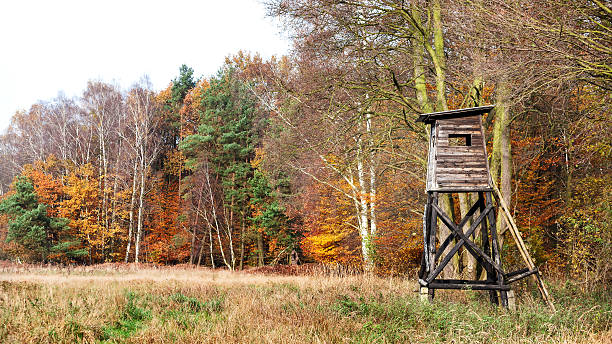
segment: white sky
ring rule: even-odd
[[[264,57],[286,54],[291,44],[281,32],[279,24],[265,17],[265,7],[256,0],[145,0],[5,0],[0,2],[0,132],[4,131],[14,113],[20,109],[26,109],[39,100],[52,100],[61,92],[70,97],[80,95],[89,79],[100,79],[107,82],[116,82],[125,89],[147,74],[156,90],[164,89],[178,74],[181,63],[194,68],[196,76],[211,77],[221,66],[225,57],[240,50],[259,53]]]

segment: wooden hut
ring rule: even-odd
[[[424,114],[418,117],[417,122],[423,122],[431,125],[426,192],[462,192],[493,191],[489,175],[488,163],[485,140],[481,122],[481,115],[491,110],[494,106],[485,106],[481,107]]]
[[[424,114],[418,117],[417,121],[431,125],[426,187],[427,195],[427,203],[424,216],[424,252],[419,277],[422,295],[433,299],[435,289],[459,289],[488,290],[491,302],[497,304],[501,301],[502,306],[508,307],[509,284],[532,274],[537,273],[537,269],[524,269],[506,274],[502,268],[500,250],[498,243],[494,208],[492,202],[494,186],[489,173],[485,136],[482,125],[482,115],[494,109],[494,105]],[[486,280],[442,279],[439,275],[461,248],[471,254],[486,273]],[[462,219],[457,223],[437,205],[439,196],[445,193],[473,193],[479,196]],[[439,221],[450,230],[450,235],[435,242]],[[478,227],[481,233],[476,235]]]

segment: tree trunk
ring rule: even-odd
[[[225,265],[231,270],[233,270],[233,266],[228,263],[223,246],[221,238],[221,230],[218,217],[216,211],[216,206],[212,186],[210,182],[210,175],[208,165],[206,165],[205,175],[206,177],[208,195],[209,195],[212,213],[213,220],[215,225],[216,234],[222,258]],[[211,259],[212,257],[212,246],[211,248]]]
[[[357,195],[358,201],[358,220],[362,245],[362,251],[364,262],[364,270],[367,272],[373,272],[374,268],[373,244],[372,239],[373,239],[368,217],[368,192],[365,177],[363,143],[361,138],[358,139],[357,162],[357,172],[359,187]]]
[[[501,192],[503,198],[509,206],[511,206],[512,198],[512,190],[511,186],[512,174],[512,160],[511,151],[510,128],[510,114],[508,110],[504,119],[504,123],[502,133],[502,140],[501,147],[502,151],[501,158]],[[503,218],[503,227],[499,226],[498,244],[501,250],[503,246],[503,236],[510,226],[506,222],[505,218],[500,214],[499,218]]]
[[[413,68],[416,97],[418,103],[424,113],[429,113],[433,111],[433,108],[427,94],[427,90],[424,65],[424,37],[418,38],[420,34],[419,32],[414,32],[414,38],[412,38],[413,54]],[[414,5],[412,5],[412,16],[418,26],[421,26],[419,9]]]
[[[565,147],[565,153],[566,179],[566,189],[564,195],[564,200],[567,206],[569,205],[572,198],[573,191],[572,188],[573,169],[572,164],[572,158],[571,153],[573,148],[572,145],[572,139],[566,131],[563,135],[566,142]]]
[[[213,242],[212,233],[212,229],[209,225],[209,232],[208,230],[209,238],[209,249],[211,262],[211,266],[214,270],[216,266],[215,265],[213,251]]]
[[[490,168],[493,181],[501,185],[502,196],[509,206],[511,203],[511,162],[510,139],[509,90],[506,79],[501,79],[498,83],[496,93],[496,98],[495,119],[493,131],[493,139]],[[503,235],[507,228],[507,225],[500,208],[497,215],[498,241],[500,249],[503,243]]]
[[[432,9],[433,15],[433,31],[434,51],[431,57],[434,64],[436,85],[436,105],[437,111],[443,111],[448,110],[448,107],[446,99],[446,88],[445,84],[446,70],[446,61],[444,51],[444,43],[440,1],[438,0],[434,0]]]
[[[204,251],[204,247],[206,235],[202,235],[202,237],[200,241],[200,251],[199,249],[198,257],[197,266],[201,266],[201,263]]]
[[[482,105],[481,93],[482,87],[482,78],[480,70],[481,55],[480,50],[476,49],[475,55],[474,74],[474,80],[470,91],[465,101],[463,106],[468,107],[476,107]],[[475,257],[464,250],[463,257],[463,265],[466,271],[462,274],[468,279],[477,279],[476,262]],[[467,194],[462,198],[462,194],[460,194],[461,214],[465,215],[473,203],[477,198],[477,194]],[[478,210],[463,228],[469,228],[473,222],[472,219],[477,218],[479,214]],[[480,226],[478,226],[474,232],[472,238],[479,238],[480,234]]]
[[[134,208],[136,196],[137,177],[137,164],[136,159],[134,163],[133,176],[132,194],[131,196],[129,216],[129,221],[128,240],[126,250],[125,258],[124,262],[127,263],[129,259],[129,255],[131,247],[134,223]]]
[[[264,250],[263,233],[259,232],[258,232],[257,236],[257,240],[258,260],[258,266],[262,267],[263,265],[264,267],[264,256],[263,252]]]
[[[192,266],[195,262],[195,247],[197,234],[198,226],[198,222],[202,197],[202,191],[203,185],[201,186],[199,195],[197,207],[195,215],[195,219],[194,224],[192,236],[190,255],[190,263]],[[202,248],[200,248],[200,251],[202,251]]]
[[[377,192],[376,181],[377,177],[376,172],[376,161],[374,142],[372,130],[372,121],[371,114],[368,112],[366,115],[366,130],[368,134],[369,138],[370,153],[369,165],[370,183],[369,187],[370,191],[369,193],[370,217],[370,233],[373,239],[375,239],[377,232],[376,202],[376,190]]]
[[[142,233],[143,223],[143,206],[145,186],[145,172],[144,159],[142,159],[140,169],[140,177],[141,175],[140,186],[139,206],[138,213],[138,221],[136,237],[135,246],[135,262],[138,263],[139,261],[140,242]],[[141,153],[144,155],[144,152]]]
[[[102,253],[104,256],[104,249],[105,237],[108,232],[109,227],[108,218],[108,195],[107,191],[108,167],[108,161],[106,149],[106,145],[103,125],[102,121],[100,125],[101,127],[101,136],[100,140],[102,164],[103,171],[101,183],[102,199],[102,207],[101,207],[103,227],[102,236]]]

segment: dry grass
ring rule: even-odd
[[[435,304],[423,304],[418,301],[415,282],[409,279],[360,276],[337,277],[315,276],[269,276],[204,269],[140,267],[131,265],[120,267],[112,266],[72,269],[52,267],[0,267],[0,343],[94,342],[157,343],[175,342],[192,343],[307,343],[468,342],[488,343],[511,342],[574,342],[585,343],[604,342],[612,337],[610,296],[605,293],[584,295],[568,286],[553,289],[558,299],[560,310],[554,314],[547,311],[529,291],[524,291],[519,312],[508,312],[490,306],[482,294],[475,292],[441,293]]]

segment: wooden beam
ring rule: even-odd
[[[466,239],[465,238],[469,236],[474,232],[478,225],[484,218],[487,213],[493,208],[489,207],[482,213],[480,215],[472,225],[465,235],[459,232],[456,227],[452,222],[440,208],[434,203],[433,208],[434,213],[438,213],[438,215],[447,226],[450,229],[455,231],[461,238],[461,239],[449,252],[442,261],[436,268],[427,278],[426,280],[429,284],[434,280],[448,263],[454,254],[458,251],[460,247],[464,245]],[[485,257],[482,257],[490,263],[494,263],[489,257],[485,255]],[[469,243],[474,244],[468,240]]]
[[[436,254],[435,260],[438,260],[440,255],[443,253],[446,248],[450,243],[456,236],[453,231],[451,233],[438,248],[438,252]],[[477,210],[479,205],[477,201],[468,212],[464,218],[462,220],[458,226],[458,228],[462,228],[473,215],[476,211]]]
[[[458,230],[449,217],[443,212],[438,208],[434,205],[434,209],[439,212],[439,216],[446,225],[446,226],[455,231],[456,235],[460,237],[461,239],[456,245],[453,249],[456,248],[455,253],[459,247],[465,244],[466,245],[466,249],[471,250],[472,255],[476,257],[479,256],[486,260],[490,264],[500,273],[503,275],[503,271],[500,265],[488,256],[484,251],[471,241],[468,237],[473,233],[477,226],[484,218],[493,208],[492,206],[487,206],[484,212],[480,214],[480,215],[472,225],[469,231],[464,234]]]
[[[480,283],[480,284],[444,283],[439,283],[433,282],[428,284],[428,288],[432,289],[451,289],[474,290],[501,290],[506,291],[510,290],[510,286],[506,285],[492,284]]]
[[[497,186],[495,181],[492,183],[494,192],[499,204],[503,211],[502,212],[509,226],[510,231],[516,243],[522,257],[529,269],[534,270],[536,267],[532,260],[522,239],[521,234],[512,217],[508,207],[501,194]],[[556,311],[555,307],[538,271],[532,275],[544,300],[552,311]]]
[[[489,228],[491,236],[491,244],[492,256],[497,264],[501,265],[501,256],[500,249],[498,243],[498,238],[496,228],[496,219],[495,214],[492,210],[488,215],[489,224]],[[501,290],[500,293],[499,298],[503,307],[508,308],[508,300],[506,291]],[[498,269],[497,275],[495,279],[498,281],[499,285],[505,285],[504,280],[504,273]],[[487,206],[493,206],[492,197],[491,193],[486,193],[486,202]]]
[[[536,268],[537,269],[529,270],[527,271],[516,275],[510,278],[506,281],[508,285],[509,284],[510,284],[524,278],[534,274],[536,274],[538,273],[538,269]]]
[[[507,279],[512,277],[526,272],[531,270],[528,268],[524,268],[516,271],[510,272],[503,276]]]

